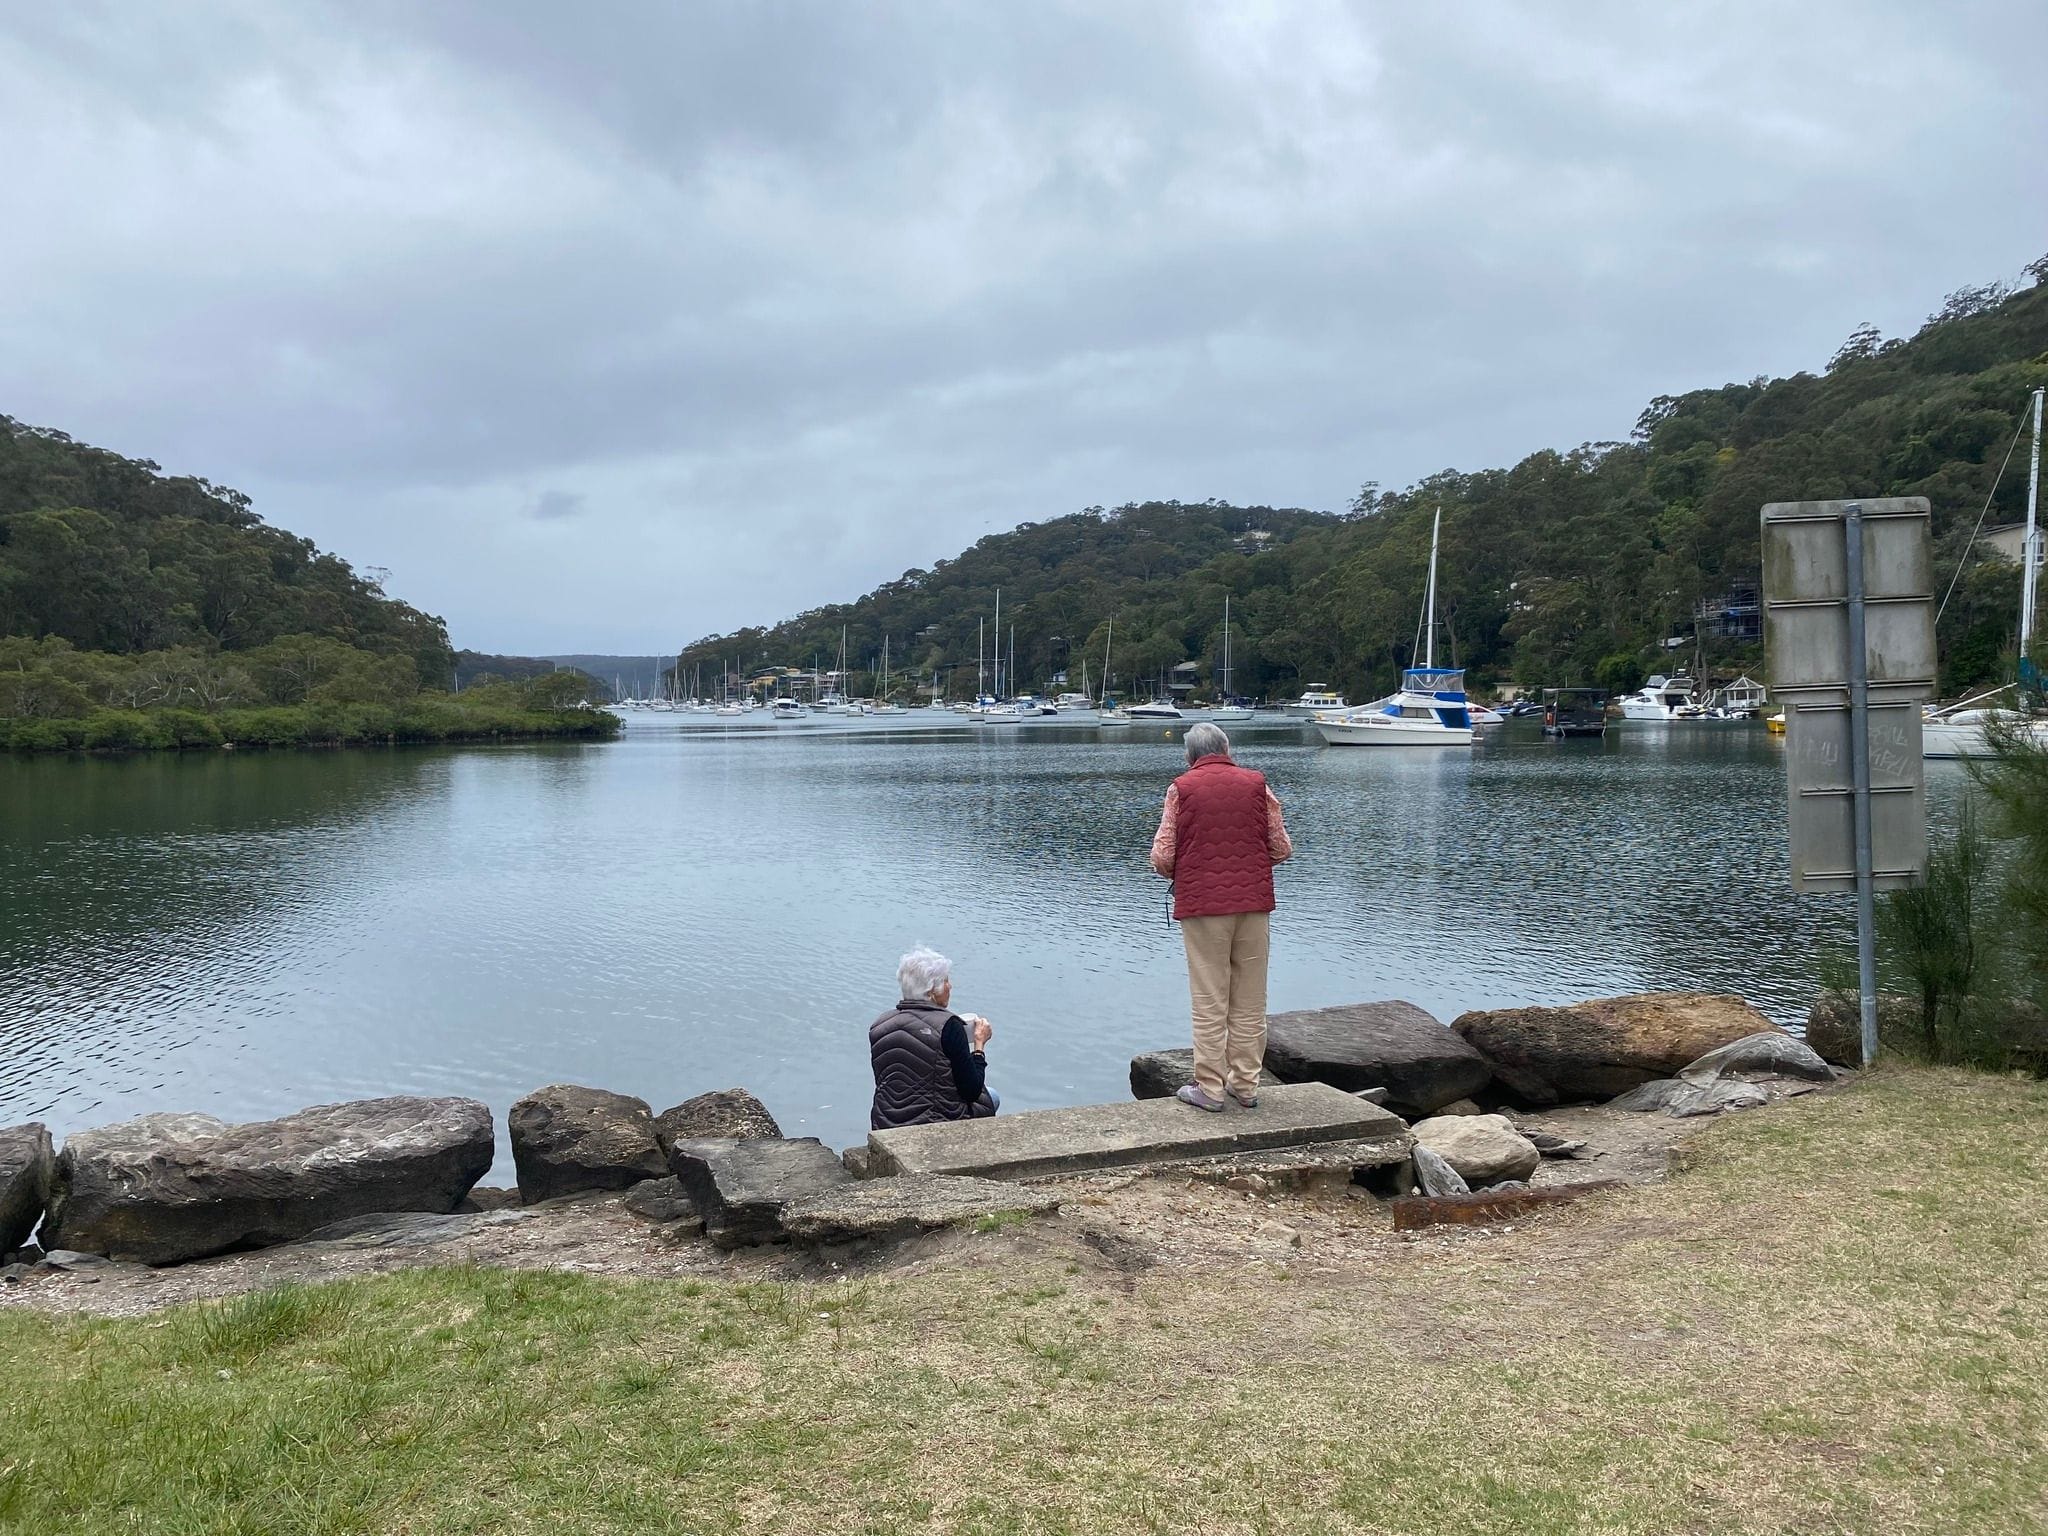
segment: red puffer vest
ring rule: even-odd
[[[1220,754],[1204,757],[1175,781],[1178,800],[1173,919],[1270,911],[1275,909],[1273,866],[1267,835],[1267,786],[1261,773],[1239,767]]]

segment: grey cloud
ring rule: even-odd
[[[573,518],[581,515],[584,510],[584,497],[578,494],[555,489],[551,489],[541,493],[532,506],[530,516],[543,521]]]
[[[45,6],[0,17],[0,130],[16,148],[13,194],[37,240],[0,246],[0,409],[249,489],[269,517],[393,575],[391,586],[487,649],[649,649],[840,597],[954,551],[992,527],[1150,495],[1340,507],[1365,478],[1389,484],[1625,432],[1651,394],[1821,363],[1858,320],[1909,331],[1950,287],[2013,271],[2037,254],[2047,179],[2019,147],[2048,140],[2048,113],[2026,84],[2048,24],[2033,4],[1668,8],[1502,4],[1461,7],[771,3],[681,10],[526,3],[277,7],[231,1],[170,11]],[[550,490],[574,484],[581,515],[551,515]]]

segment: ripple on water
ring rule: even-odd
[[[913,942],[933,943],[956,960],[959,1001],[997,1022],[992,1064],[1007,1104],[1022,1107],[1122,1095],[1131,1052],[1184,1039],[1186,998],[1178,935],[1144,859],[1164,786],[1183,761],[1172,739],[1112,740],[1030,726],[995,732],[914,724],[889,730],[691,731],[640,726],[614,746],[0,763],[0,1121],[37,1116],[61,1131],[149,1110],[190,1108],[246,1119],[332,1098],[395,1092],[470,1093],[503,1110],[520,1092],[562,1079],[614,1086],[663,1105],[715,1086],[752,1085],[791,1130],[843,1144],[863,1134],[868,1088],[864,1026],[892,997],[894,958]],[[1400,995],[1447,1019],[1464,1009],[1679,986],[1745,993],[1780,1020],[1802,1014],[1823,952],[1848,940],[1847,903],[1792,897],[1785,874],[1783,769],[1777,742],[1755,729],[1626,729],[1599,743],[1548,744],[1532,733],[1498,734],[1468,755],[1318,749],[1293,728],[1242,731],[1240,758],[1266,771],[1285,801],[1299,854],[1281,874],[1271,997],[1276,1009]],[[1935,772],[1931,795],[1945,809],[1958,779]]]

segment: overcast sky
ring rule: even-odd
[[[458,644],[500,651],[652,650],[851,595],[1016,522],[1151,497],[1342,508],[1366,479],[1397,487],[1440,468],[1503,465],[1536,448],[1624,436],[1651,395],[1820,365],[1859,321],[1908,333],[1956,286],[2006,276],[2048,249],[2048,5],[1984,5],[1204,4],[962,4],[120,3],[0,0],[0,123],[7,215],[0,230],[0,411],[249,491],[264,516],[389,577],[388,590],[447,618]]]

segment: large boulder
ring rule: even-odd
[[[26,1244],[41,1220],[49,1197],[55,1161],[51,1137],[43,1124],[33,1122],[0,1129],[0,1257]]]
[[[463,1098],[395,1097],[318,1106],[272,1121],[231,1125],[204,1114],[155,1114],[68,1137],[58,1161],[44,1245],[112,1255],[159,1265],[285,1241],[353,1216],[385,1211],[451,1212],[490,1165],[494,1154],[492,1115],[486,1104]]]
[[[1422,1009],[1405,1001],[1384,1001],[1272,1015],[1269,1021],[1265,1064],[1281,1081],[1321,1081],[1348,1091],[1384,1086],[1387,1107],[1407,1117],[1422,1116],[1485,1089],[1493,1076],[1490,1066],[1478,1050]]]
[[[1965,1028],[1986,1058],[2012,1069],[2048,1074],[2048,1017],[2039,1006],[2024,998],[1979,997],[1968,1000]],[[1861,1067],[1860,1009],[1856,995],[1848,992],[1823,992],[1811,1008],[1805,1027],[1805,1040],[1824,1060],[1844,1067]],[[1878,995],[1878,1022],[1881,1047],[1917,1054],[1923,1049],[1923,1009],[1918,998],[1900,994]]]
[[[1860,1008],[1857,996],[1851,992],[1830,991],[1822,993],[1811,1007],[1805,1027],[1805,1042],[1823,1059],[1836,1065],[1855,1068],[1862,1066]],[[1880,1042],[1917,1041],[1922,1027],[1922,1012],[1919,1000],[1900,994],[1880,994],[1877,1001]]]
[[[814,1138],[791,1139],[704,1137],[673,1142],[668,1159],[682,1191],[702,1214],[707,1235],[720,1247],[734,1248],[771,1241],[783,1235],[782,1212],[793,1202],[824,1193],[855,1182],[837,1154]]]
[[[1610,1099],[1646,1082],[1670,1077],[1715,1048],[1754,1034],[1783,1032],[1740,997],[1692,993],[1646,993],[1592,1001],[1567,1007],[1535,1007],[1469,1012],[1454,1020],[1452,1028],[1491,1063],[1499,1085],[1514,1098],[1531,1105]]]
[[[1061,1202],[1055,1193],[1008,1182],[956,1175],[909,1175],[840,1185],[790,1202],[781,1213],[780,1224],[784,1234],[800,1242],[818,1244],[892,1241],[948,1226],[987,1219],[1018,1218],[1055,1211]]]
[[[1501,1115],[1462,1115],[1424,1119],[1411,1127],[1418,1153],[1427,1148],[1473,1187],[1508,1180],[1524,1180],[1541,1164],[1541,1151]]]
[[[1194,1053],[1192,1049],[1174,1049],[1141,1053],[1130,1059],[1130,1078],[1132,1096],[1136,1099],[1167,1098],[1194,1080]],[[1271,1072],[1262,1070],[1259,1081],[1263,1085],[1277,1085],[1281,1080]]]
[[[509,1110],[508,1125],[520,1196],[528,1204],[573,1193],[627,1189],[647,1179],[662,1177],[669,1171],[657,1139],[653,1114],[645,1100],[604,1090],[573,1085],[551,1085],[519,1099]]]
[[[655,1136],[665,1157],[675,1141],[704,1138],[779,1138],[783,1134],[775,1118],[755,1096],[740,1087],[701,1094],[662,1112],[655,1120]]]

